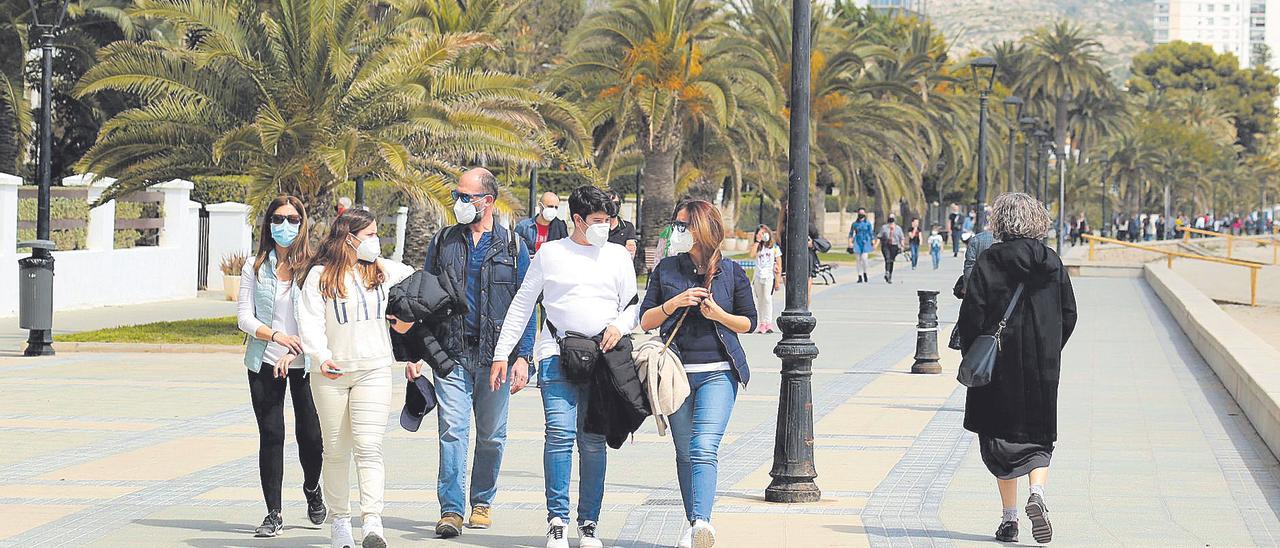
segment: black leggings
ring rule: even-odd
[[[258,374],[247,370],[251,397],[260,436],[259,464],[262,489],[268,511],[281,509],[281,493],[283,477],[285,432],[284,415],[284,401],[287,385],[293,401],[299,457],[304,474],[304,488],[311,489],[318,487],[321,473],[323,444],[318,416],[313,401],[308,379],[302,369],[289,369],[287,379],[274,378],[272,365],[263,363]]]
[[[894,263],[900,251],[900,248],[896,246],[882,246],[882,251],[885,261],[886,274],[892,275],[894,270]]]

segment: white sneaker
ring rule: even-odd
[[[353,537],[350,518],[334,518],[331,530],[332,548],[355,548],[355,542]]]
[[[686,528],[678,544],[678,548],[692,548],[692,536],[693,530],[691,526]]]
[[[579,538],[579,548],[603,548],[603,543],[596,537],[597,522],[593,521],[587,521],[578,526]]]
[[[715,544],[715,530],[710,523],[702,520],[696,520],[693,525],[692,530],[692,548],[712,548]]]
[[[362,532],[364,537],[360,548],[386,548],[387,544],[385,540],[383,527],[380,515],[367,515],[363,517]]]
[[[569,548],[568,540],[565,535],[566,523],[560,518],[553,518],[549,523],[549,527],[546,536],[546,548]]]

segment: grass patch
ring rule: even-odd
[[[244,344],[244,334],[238,329],[235,317],[214,318],[152,323],[103,329],[55,337],[57,341],[72,342],[179,344],[238,345]]]

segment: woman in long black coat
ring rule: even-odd
[[[1017,478],[1028,475],[1031,494],[1025,508],[1036,542],[1047,543],[1053,537],[1044,500],[1044,488],[1057,431],[1057,399],[1062,348],[1076,326],[1075,300],[1069,277],[1057,254],[1041,242],[1052,222],[1044,205],[1024,193],[1001,194],[992,207],[992,230],[997,242],[979,257],[969,280],[957,327],[962,349],[967,350],[979,335],[995,331],[1019,283],[1025,288],[1003,331],[997,361],[990,384],[967,390],[964,427],[978,435],[983,462],[997,479],[1004,513],[995,537],[1008,543],[1017,541]]]

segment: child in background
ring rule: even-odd
[[[931,231],[931,235],[928,239],[928,243],[932,259],[933,267],[935,270],[939,268],[941,251],[944,244],[944,240],[939,226],[934,225]]]

